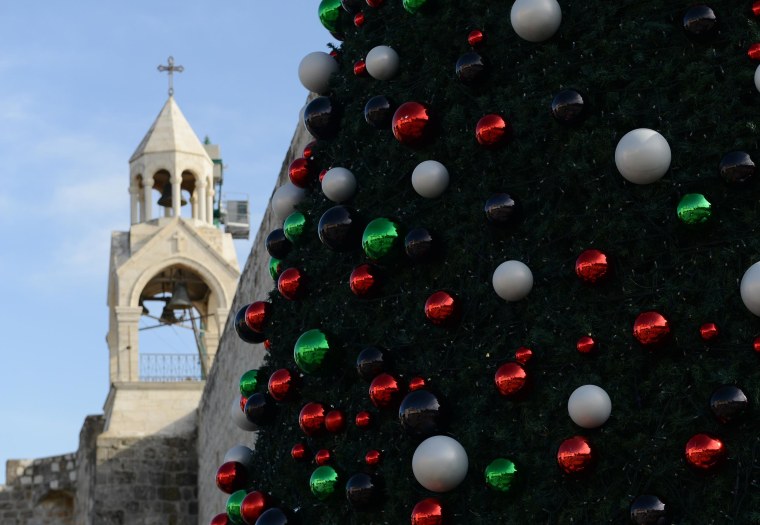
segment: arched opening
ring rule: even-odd
[[[74,525],[74,496],[67,491],[53,490],[43,496],[34,507],[32,519],[28,525],[47,525],[51,524],[62,525]]]

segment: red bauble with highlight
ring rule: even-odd
[[[495,114],[489,114],[484,116],[476,123],[475,134],[477,142],[482,146],[488,148],[496,148],[506,143],[511,134],[511,126],[501,115]]]
[[[371,7],[376,8],[380,7],[383,3],[383,0],[366,0],[367,5]]]
[[[594,451],[589,441],[584,436],[575,436],[562,442],[557,453],[557,461],[561,469],[567,474],[576,475],[582,474],[588,471],[593,464],[595,457]]]
[[[671,328],[668,321],[661,313],[654,311],[647,311],[638,315],[634,323],[633,330],[633,336],[641,345],[649,349],[655,349],[663,346],[670,340],[671,334]]]
[[[458,298],[445,291],[439,291],[432,294],[427,300],[424,307],[425,315],[429,321],[435,325],[442,326],[448,325],[453,323],[458,319],[460,310]]]
[[[353,63],[353,72],[355,76],[367,76],[366,63],[364,59],[360,59]],[[320,176],[320,181],[324,177]]]
[[[445,516],[443,507],[440,501],[436,498],[427,498],[417,503],[412,510],[411,519],[411,525],[443,525],[445,522]]]
[[[584,282],[590,284],[595,284],[604,280],[609,275],[609,263],[607,255],[601,251],[596,249],[589,249],[582,252],[576,260],[575,267],[575,271],[578,277]]]
[[[725,445],[720,439],[709,434],[699,433],[690,438],[685,447],[685,457],[688,464],[696,469],[703,471],[710,471],[716,468],[725,460],[727,453]]]
[[[422,145],[429,140],[432,130],[432,122],[430,112],[426,105],[414,101],[401,104],[394,113],[392,119],[392,130],[395,138],[401,143],[407,146],[413,147]]]
[[[426,380],[422,377],[417,376],[410,379],[408,387],[409,392],[426,388],[427,384]]]
[[[518,363],[522,365],[526,365],[533,357],[534,353],[531,349],[523,346],[518,348],[515,352],[515,359]]]
[[[288,169],[288,173],[291,183],[298,187],[303,188],[308,187],[311,177],[311,171],[309,161],[304,158],[297,158],[291,162]]]
[[[242,519],[246,525],[254,525],[263,512],[269,507],[269,503],[267,495],[259,491],[254,491],[247,494],[241,503],[240,511]]]
[[[365,17],[364,13],[360,12],[354,15],[353,22],[355,26],[355,27],[359,28],[363,26],[365,22]]]
[[[372,413],[365,411],[360,411],[355,417],[355,423],[356,427],[363,429],[368,429],[372,424],[373,420]]]
[[[248,482],[248,473],[246,467],[242,464],[236,461],[228,461],[220,466],[217,471],[215,480],[218,488],[223,492],[230,494],[245,488]]]
[[[271,303],[263,301],[257,301],[250,304],[245,311],[245,323],[250,329],[258,333],[263,333],[271,315]]]
[[[474,48],[479,46],[484,43],[485,39],[485,35],[482,30],[476,29],[469,32],[467,36],[467,41],[470,46]]]
[[[706,342],[711,342],[717,339],[720,334],[720,332],[718,327],[715,323],[710,322],[702,324],[699,330],[701,339]]]
[[[515,397],[522,393],[527,386],[528,376],[526,371],[520,363],[512,362],[501,365],[495,374],[494,381],[499,394],[505,397]]]
[[[241,396],[239,402],[240,407],[241,411],[244,411],[245,405],[247,402],[247,400],[248,398],[242,395]]]
[[[747,51],[747,55],[751,60],[756,61],[760,61],[760,43],[752,43]]]
[[[578,339],[576,344],[576,348],[578,352],[585,355],[589,355],[595,353],[597,349],[597,344],[595,340],[590,336],[583,336]]]
[[[304,147],[302,157],[308,160],[311,160],[313,156],[314,148],[316,147],[317,141],[313,141],[309,143]]]
[[[325,417],[325,427],[328,432],[333,433],[339,433],[345,430],[346,424],[346,418],[344,412],[336,409],[328,412]]]
[[[211,525],[232,525],[232,523],[229,519],[228,515],[225,513],[220,513],[222,514],[218,514],[211,519],[210,524]]]
[[[391,408],[399,404],[403,396],[403,387],[397,379],[388,373],[382,373],[375,377],[372,381],[369,388],[369,396],[373,404],[377,407],[382,409],[387,408]]]
[[[328,464],[332,459],[332,455],[330,451],[326,449],[322,449],[317,451],[315,455],[315,461],[317,465],[322,466]]]
[[[313,436],[324,430],[325,416],[325,411],[324,406],[320,403],[311,402],[306,404],[299,413],[299,425],[303,432],[309,436]]]
[[[304,461],[308,454],[308,450],[305,444],[301,443],[296,443],[291,449],[291,457],[296,461]]]
[[[268,381],[268,390],[269,394],[275,401],[282,402],[292,398],[295,392],[295,387],[296,379],[291,371],[287,369],[280,369],[272,373]]]
[[[369,450],[365,455],[365,463],[369,466],[377,466],[381,462],[382,458],[382,453],[377,450]]]
[[[355,267],[351,273],[349,282],[351,291],[358,297],[363,298],[369,298],[373,296],[378,292],[380,285],[380,272],[378,268],[371,264],[366,263]]]
[[[285,299],[292,300],[297,300],[303,297],[306,287],[306,280],[304,272],[297,268],[288,268],[278,277],[278,290]]]

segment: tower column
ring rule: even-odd
[[[171,176],[172,192],[172,216],[177,217],[181,216],[181,174],[177,173],[173,173]]]
[[[197,187],[193,192],[190,197],[191,211],[191,215],[193,219],[198,219],[199,208],[198,203],[199,199],[197,193]]]
[[[117,343],[116,370],[110,370],[110,378],[111,382],[124,381],[139,381],[139,353],[138,324],[142,311],[142,307],[116,306],[114,309],[116,315],[117,327]]]
[[[144,181],[143,190],[143,198],[142,217],[142,221],[145,222],[152,220],[152,203],[151,201],[153,185],[153,180],[151,176]]]
[[[207,222],[212,225],[214,220],[213,211],[214,211],[213,202],[215,191],[213,187],[208,187],[207,190],[207,204],[206,202],[207,208]]]
[[[135,224],[139,222],[138,211],[139,189],[137,185],[133,182],[129,187],[130,201],[130,216],[131,224]]]
[[[207,194],[207,188],[206,183],[204,178],[197,180],[196,187],[198,206],[198,219],[204,222],[208,222],[207,213]]]

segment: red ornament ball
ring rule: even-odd
[[[496,114],[489,114],[482,117],[476,124],[475,134],[477,141],[481,146],[489,148],[495,148],[505,143],[509,137],[511,130],[510,124],[500,115]]]
[[[373,419],[371,413],[366,411],[360,411],[355,417],[355,424],[358,428],[365,429],[369,428],[372,424]]]
[[[587,355],[592,354],[596,352],[597,346],[596,341],[590,336],[583,336],[578,339],[576,344],[576,348],[579,353]]]
[[[303,150],[302,157],[308,160],[312,160],[314,149],[317,143],[317,141],[312,141],[305,146]]]
[[[557,453],[557,460],[560,467],[566,474],[581,474],[587,471],[591,466],[594,460],[595,454],[590,442],[584,436],[574,436],[574,437],[564,440],[560,446]]]
[[[578,257],[575,264],[575,272],[581,280],[589,284],[595,284],[601,281],[607,277],[609,273],[609,262],[606,254],[599,250],[595,249],[589,249],[582,252]]]
[[[422,144],[429,138],[432,128],[432,123],[430,113],[428,107],[421,103],[412,101],[401,104],[394,113],[392,119],[392,130],[395,137],[399,142],[407,146],[417,146]]]
[[[359,28],[363,26],[365,22],[365,17],[364,13],[360,12],[354,15],[353,22],[356,27]]]
[[[328,432],[333,433],[340,433],[345,429],[346,425],[346,420],[344,412],[340,410],[331,410],[326,414],[325,419],[325,427]]]
[[[377,450],[369,450],[365,455],[365,463],[369,466],[375,466],[379,464],[382,458],[382,453]]]
[[[365,60],[359,58],[353,65],[353,72],[355,76],[367,76],[366,64]],[[320,174],[320,183],[324,175]],[[326,173],[326,171],[323,172]]]
[[[371,7],[376,8],[380,7],[383,3],[383,0],[366,0],[367,5]]]
[[[372,381],[369,388],[369,396],[373,404],[378,408],[390,408],[399,404],[403,395],[403,390],[402,386],[396,378],[387,373],[382,373],[375,377]]]
[[[429,296],[424,306],[425,315],[429,321],[435,325],[441,326],[449,324],[453,322],[458,318],[459,312],[459,302],[457,298],[451,294],[445,291],[438,291]]]
[[[518,363],[514,362],[508,362],[499,367],[494,377],[495,384],[498,391],[503,397],[513,397],[522,392],[526,386],[528,378],[526,370]]]
[[[699,433],[690,438],[685,447],[685,457],[688,464],[697,469],[704,471],[711,471],[722,463],[726,457],[727,451],[724,443],[718,437],[703,433]]]
[[[218,514],[211,519],[210,524],[211,525],[231,525],[231,521],[229,519],[228,515],[225,513],[220,513],[222,514]]]
[[[426,380],[422,377],[417,376],[410,379],[408,388],[409,392],[419,390],[425,388],[427,384]]]
[[[245,323],[250,329],[258,333],[263,333],[267,323],[271,314],[271,303],[263,301],[257,301],[250,304],[245,311]]]
[[[278,289],[280,293],[285,299],[292,300],[298,300],[304,295],[305,289],[305,275],[303,271],[297,268],[288,268],[278,277]]]
[[[378,268],[371,264],[365,263],[354,268],[350,276],[350,289],[357,297],[364,298],[372,297],[378,291],[380,284],[380,272]]]
[[[747,56],[751,59],[755,61],[760,61],[760,43],[755,43],[751,44],[747,52]]]
[[[755,17],[760,17],[760,0],[756,0],[753,4],[752,7],[752,11]]]
[[[515,360],[522,365],[526,365],[533,357],[533,351],[529,348],[523,346],[518,348],[515,352]]]
[[[759,336],[755,338],[753,342],[753,349],[755,353],[760,354],[760,336]]]
[[[700,326],[699,332],[701,337],[703,341],[708,342],[714,341],[718,337],[720,333],[718,327],[715,323],[709,322]]]
[[[269,507],[269,503],[267,495],[259,491],[254,491],[247,494],[241,503],[240,511],[242,519],[246,525],[255,525],[256,522],[261,514]]]
[[[654,311],[649,311],[639,314],[634,323],[633,330],[633,334],[636,340],[646,348],[653,349],[660,347],[669,340],[671,333],[671,329],[668,321],[661,313]]]
[[[246,468],[243,464],[236,461],[228,461],[219,467],[216,474],[216,486],[223,492],[229,494],[245,488],[248,482],[248,473]]]
[[[303,432],[309,436],[316,435],[324,429],[325,417],[325,411],[324,407],[321,403],[312,402],[305,404],[300,412],[299,417],[299,425]]]
[[[468,44],[472,47],[476,47],[482,44],[485,39],[485,35],[482,30],[476,29],[469,32],[467,36],[467,40]]]
[[[440,501],[435,498],[427,498],[417,503],[412,510],[411,519],[411,525],[443,525],[445,521],[445,516],[443,507]]]
[[[295,389],[295,384],[296,380],[290,370],[286,369],[280,369],[272,373],[268,381],[268,391],[270,396],[276,401],[282,402],[287,400],[292,397]]]
[[[248,398],[242,395],[241,396],[239,402],[240,407],[241,411],[244,411],[244,408]]]
[[[306,458],[308,450],[305,444],[301,443],[296,443],[291,449],[291,456],[294,460],[298,461],[302,461]]]
[[[263,344],[264,344],[264,346],[267,351],[271,351],[272,345],[271,341],[268,339],[266,339]]]
[[[321,183],[323,180],[326,174],[329,170],[328,169],[324,169],[320,172],[319,177],[319,182]]]
[[[311,170],[309,162],[306,158],[297,158],[290,163],[288,170],[288,172],[291,183],[300,188],[306,188],[310,181]]]
[[[326,449],[322,449],[317,451],[315,455],[315,461],[317,465],[322,466],[328,464],[332,460],[332,456],[330,451]]]

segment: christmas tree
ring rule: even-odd
[[[309,55],[300,66],[301,82],[319,95],[305,108],[304,121],[316,140],[290,169],[292,183],[305,189],[305,196],[292,211],[293,190],[274,204],[292,214],[266,239],[278,288],[237,315],[239,334],[253,343],[268,339],[267,364],[244,379],[245,415],[260,428],[247,482],[239,464],[223,464],[218,480],[230,492],[229,522],[271,524],[608,523],[760,523],[760,422],[756,413],[760,390],[760,268],[760,204],[753,157],[757,155],[760,96],[753,80],[760,26],[748,1],[726,1],[712,8],[679,1],[519,0],[515,3],[480,0],[323,0],[317,10],[322,23],[344,42],[334,53]]]

